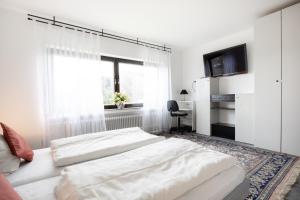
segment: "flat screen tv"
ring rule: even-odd
[[[246,44],[241,44],[243,45],[240,45],[221,50],[203,55],[205,74],[206,77],[211,77],[226,76],[238,74],[247,73],[248,72],[247,57],[247,53]]]

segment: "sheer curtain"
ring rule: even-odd
[[[143,89],[144,92],[143,97],[143,129],[147,131],[153,132],[157,132],[164,131],[168,129],[170,124],[170,119],[169,114],[167,110],[167,102],[171,97],[171,89],[170,85],[171,81],[170,57],[170,53],[160,51],[153,49],[145,48],[141,51],[143,52],[144,68],[144,76]]]
[[[53,139],[106,130],[105,124],[102,85],[102,74],[100,48],[100,37],[96,35],[66,29],[49,25],[34,23],[35,35],[37,43],[37,62],[40,76],[41,90],[41,98],[45,129],[45,134],[43,142],[44,146],[48,146],[50,141]]]

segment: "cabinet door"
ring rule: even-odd
[[[255,143],[254,141],[255,146],[276,151],[280,151],[281,141],[281,10],[258,20],[255,27],[255,41],[254,52],[255,60],[254,64],[255,68]]]
[[[236,94],[235,107],[235,137],[236,141],[238,141],[246,143],[253,144],[254,122],[254,95],[252,94]]]
[[[208,78],[205,78],[197,80],[196,85],[196,97],[195,101],[196,103],[196,129],[197,133],[208,135],[210,135],[210,86],[210,79]]]
[[[300,4],[297,4],[288,8],[287,8],[282,11],[282,46],[283,44],[282,53],[282,72],[283,78],[282,101],[282,152],[288,153],[300,156],[300,87],[300,42]]]

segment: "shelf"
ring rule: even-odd
[[[228,139],[235,140],[235,126],[234,124],[224,123],[215,123],[211,124],[211,135],[213,136],[220,137]]]
[[[211,95],[211,102],[217,103],[218,102],[235,102],[235,94],[219,94],[217,95]]]
[[[226,110],[233,110],[234,112],[235,108],[223,107],[211,107],[211,109],[215,109]]]
[[[214,123],[211,125],[215,125],[229,127],[235,127],[235,124],[225,123],[217,122],[219,123]]]

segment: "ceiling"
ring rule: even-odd
[[[145,40],[168,44],[174,47],[183,48],[189,47],[195,44],[204,43],[247,28],[252,26],[257,18],[298,1],[295,0],[0,0],[0,5],[29,12],[32,14],[41,14],[44,16],[56,16],[57,20],[61,19],[65,19],[86,25],[102,28],[106,30],[120,33],[126,35],[141,38]]]

